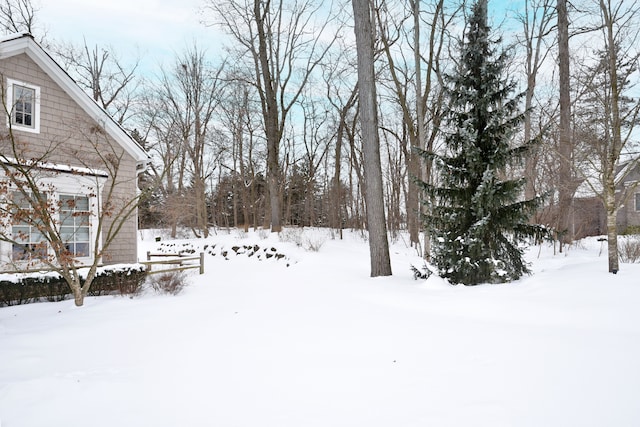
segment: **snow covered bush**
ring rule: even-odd
[[[130,296],[134,296],[138,295],[142,292],[144,283],[147,275],[146,267],[142,265],[117,265],[112,267],[103,267],[97,273],[89,295],[98,296],[108,294],[114,294]]]
[[[70,291],[69,287],[59,274],[52,273],[34,275],[20,274],[3,274],[0,279],[0,306],[7,306],[25,304],[37,301],[48,301],[52,302],[64,300],[69,295]]]
[[[316,236],[312,237],[305,237],[304,242],[304,247],[307,251],[318,252],[324,244],[326,240],[325,238],[319,236]]]
[[[640,262],[640,236],[629,236],[621,237],[619,243],[619,251],[620,261],[623,263],[636,263]]]
[[[292,243],[299,247],[302,247],[303,241],[303,229],[296,227],[288,227],[280,231],[278,235],[281,242]]]
[[[36,273],[4,274],[0,275],[0,307],[46,301],[52,302],[65,300],[72,295],[71,290],[62,276],[54,272],[38,272]],[[88,295],[94,296],[105,295],[136,295],[140,293],[147,273],[145,267],[139,264],[130,265],[126,264],[108,266],[99,268]]]
[[[242,229],[236,229],[234,235],[235,233],[235,237],[239,240],[243,240],[247,238],[248,234],[247,232],[246,232]]]
[[[149,277],[149,283],[151,287],[156,293],[161,294],[178,295],[187,285],[186,275],[181,271],[172,271],[155,274]]]
[[[433,273],[429,268],[425,262],[422,267],[422,268],[415,267],[414,265],[410,265],[410,268],[413,273],[413,276],[414,280],[422,279],[425,280],[429,278]]]
[[[284,229],[278,234],[281,242],[292,243],[299,247],[301,247],[308,251],[314,252],[318,252],[331,234],[331,232],[324,231],[320,229],[296,227],[289,227]]]

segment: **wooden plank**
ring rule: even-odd
[[[146,266],[148,274],[154,274],[162,272],[176,271],[199,268],[199,274],[204,274],[204,252],[200,252],[199,256],[195,257],[184,257],[179,254],[152,254],[149,250],[147,253],[147,261],[142,261],[139,263]],[[164,269],[152,271],[152,265],[178,265],[182,266],[170,269]],[[164,260],[150,260],[154,257],[168,257],[170,256],[176,259]],[[188,264],[187,261],[199,261],[198,264]]]

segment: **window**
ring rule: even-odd
[[[27,198],[21,192],[15,192],[12,194],[13,206],[13,214],[12,235],[17,244],[12,244],[12,259],[15,261],[22,261],[40,258],[41,259],[47,257],[48,247],[44,237],[38,228],[32,216],[33,210],[31,205]]]
[[[94,249],[97,244],[98,254],[102,245],[97,221],[99,200],[97,195],[102,193],[107,178],[101,175],[85,175],[66,172],[68,167],[60,167],[61,173],[53,170],[42,171],[39,184],[42,189],[41,194],[45,197],[44,202],[62,242],[64,251],[68,251],[68,256],[81,266],[94,261]],[[9,237],[0,241],[0,268],[8,264],[26,264],[30,269],[40,264],[39,260],[45,260],[56,263],[54,251],[38,222],[38,209],[33,209],[28,196],[21,192],[5,178],[3,183],[2,176],[4,172],[0,170],[0,185],[10,189],[7,195],[0,195],[0,210],[5,206],[10,211],[11,217],[8,221],[0,221],[0,234]]]
[[[34,112],[35,90],[31,88],[23,87],[25,86],[14,85],[13,98],[13,107],[12,118],[13,124],[32,128],[34,124]]]
[[[635,209],[636,211],[640,211],[640,193],[635,193]]]
[[[59,195],[58,201],[59,205],[58,215],[60,227],[59,231],[61,239],[70,255],[76,258],[90,257],[90,213],[89,200],[88,196],[64,195]],[[12,248],[12,261],[23,261],[46,258],[49,254],[47,241],[38,228],[37,219],[34,219],[34,211],[28,199],[21,192],[14,192],[12,196],[13,213],[12,235],[15,242]]]
[[[89,257],[90,227],[89,217],[90,215],[88,196],[60,195],[59,199],[60,207],[59,213],[60,217],[60,236],[70,254],[75,257]]]
[[[7,101],[11,104],[7,106],[10,113],[11,126],[19,130],[38,133],[40,126],[40,88],[26,83],[8,79]]]

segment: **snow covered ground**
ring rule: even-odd
[[[640,426],[640,264],[623,264],[618,275],[607,274],[606,254],[596,240],[582,241],[563,255],[554,255],[551,247],[533,248],[529,254],[535,274],[511,285],[449,286],[437,277],[414,282],[409,264],[422,265],[414,252],[399,241],[392,246],[393,277],[370,279],[367,243],[359,233],[345,233],[345,240],[332,240],[325,230],[316,230],[303,235],[289,234],[282,243],[276,236],[219,232],[206,241],[209,249],[216,243],[216,256],[206,255],[206,275],[190,275],[190,285],[178,297],[148,293],[135,298],[111,297],[87,298],[84,308],[75,308],[72,301],[0,308],[0,426],[9,427],[217,426],[221,427],[394,426]],[[259,246],[286,255],[281,259],[231,254],[224,261],[221,248],[231,248],[234,244]],[[159,245],[148,235],[141,243],[140,254]],[[321,245],[319,252],[304,249]]]

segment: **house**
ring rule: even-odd
[[[618,183],[616,194],[617,199],[625,198],[617,214],[617,227],[618,233],[640,233],[640,162],[638,158],[624,163],[618,167],[616,179]],[[578,239],[588,236],[603,235],[607,234],[606,214],[602,200],[594,194],[592,186],[587,185],[585,181],[578,189],[573,200],[573,209],[571,219],[574,237]]]
[[[5,164],[13,162],[32,162],[39,174],[38,179],[52,192],[48,197],[55,199],[60,219],[60,234],[66,236],[65,244],[78,263],[85,264],[93,261],[92,243],[104,238],[106,229],[116,221],[108,219],[103,231],[98,230],[96,222],[87,219],[98,214],[98,209],[104,209],[108,191],[111,209],[116,209],[116,204],[134,200],[138,194],[137,175],[147,167],[149,156],[91,97],[90,98],[41,46],[27,33],[4,36],[0,38],[0,75],[5,118],[0,120],[0,160]],[[0,268],[4,270],[12,269],[21,258],[42,241],[42,236],[27,222],[14,220],[0,224],[5,233],[9,233],[21,242],[20,246],[5,240],[0,243]],[[100,260],[104,264],[137,262],[137,217],[134,204],[133,209]],[[0,182],[7,182],[7,169],[2,170]],[[5,188],[4,193],[18,195]]]

